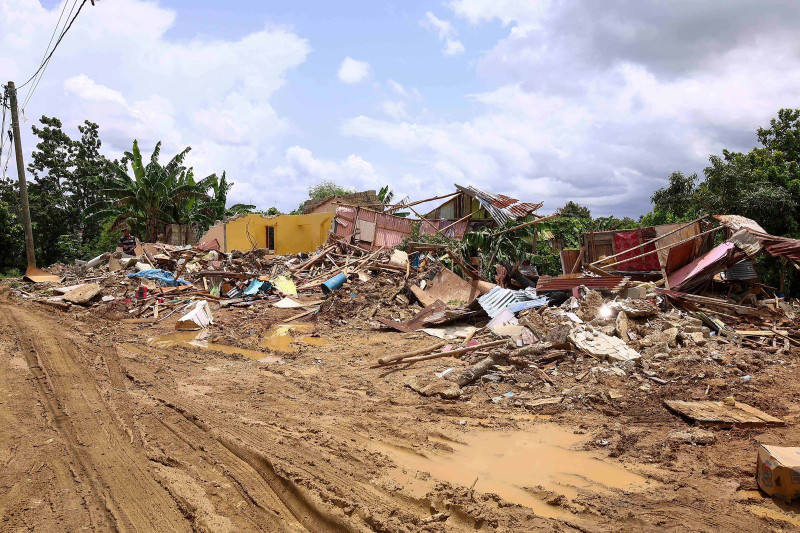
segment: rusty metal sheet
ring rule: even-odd
[[[580,249],[569,249],[565,248],[561,250],[560,254],[562,266],[562,273],[566,274],[570,274],[573,267],[578,258],[580,253]]]
[[[478,288],[477,284],[471,284],[447,268],[443,268],[430,282],[424,292],[430,298],[440,300],[448,304],[449,307],[465,307],[472,303],[481,293]]]
[[[374,250],[381,248],[389,249],[396,248],[412,233],[414,223],[420,220],[400,217],[385,213],[379,213],[369,209],[350,206],[339,206],[336,210],[334,216],[334,232],[336,236],[347,239],[353,236],[358,240],[369,244],[368,248]],[[439,230],[451,225],[451,221],[440,219],[421,223],[421,233],[434,234]],[[452,238],[462,238],[468,227],[468,222],[464,220],[455,224],[444,233]],[[356,226],[355,235],[352,229]]]
[[[468,196],[476,198],[481,205],[499,225],[504,225],[507,221],[525,217],[542,207],[543,203],[534,203],[524,202],[504,195],[484,191],[471,186],[462,186],[455,184],[456,188]]]
[[[767,234],[762,234],[753,232],[754,235],[764,247],[765,251],[770,255],[774,257],[785,257],[790,258],[796,261],[800,261],[800,240],[775,236]]]
[[[621,276],[595,277],[567,277],[563,276],[553,277],[542,276],[539,280],[536,288],[538,292],[571,291],[570,290],[581,286],[600,291],[617,292],[623,289],[629,282],[631,278]]]
[[[453,224],[455,221],[444,219],[439,219],[435,220],[427,220],[431,223],[422,222],[420,229],[421,234],[434,235],[439,231],[450,226],[444,233],[447,236],[451,238],[462,238],[468,229],[469,221],[467,220],[460,221]]]
[[[424,308],[413,317],[403,322],[394,321],[386,318],[377,318],[377,321],[390,328],[403,332],[411,332],[419,330],[427,323],[426,319],[431,318],[436,314],[443,312],[446,308],[445,304],[438,299],[431,305]]]
[[[736,215],[714,215],[714,218],[718,220],[723,225],[735,232],[743,228],[754,231],[766,234],[766,230],[753,220],[744,216]]]

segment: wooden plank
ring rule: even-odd
[[[765,330],[735,330],[735,334],[743,336],[774,336],[777,334],[788,335],[788,330],[779,330],[775,331]]]
[[[756,408],[740,402],[730,405],[716,401],[689,401],[665,400],[664,404],[670,411],[705,425],[736,425],[752,427],[781,426],[785,424],[782,420],[772,416]]]

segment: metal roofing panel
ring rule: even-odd
[[[725,275],[727,280],[732,281],[739,281],[754,280],[758,277],[753,264],[751,260],[744,260],[726,269]]]
[[[523,295],[521,298],[519,292],[497,286],[484,295],[478,298],[478,302],[492,319],[499,314],[510,304],[525,299]]]
[[[527,202],[522,202],[516,199],[500,194],[497,194],[484,191],[471,186],[462,186],[455,184],[457,189],[467,195],[476,198],[482,206],[498,224],[503,225],[509,220],[515,220],[529,215],[540,208],[544,204],[540,202],[536,204]]]
[[[607,290],[613,292],[621,290],[628,282],[630,278],[618,276],[586,277],[556,277],[550,278],[542,276],[537,283],[537,292],[568,291],[576,287],[585,286],[588,288],[598,290]]]
[[[743,228],[763,233],[767,233],[758,223],[753,220],[743,216],[737,215],[714,215],[715,220],[716,219],[725,226],[735,232]]]

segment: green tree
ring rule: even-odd
[[[569,217],[581,220],[591,220],[591,213],[589,208],[573,201],[569,201],[556,211],[562,216],[560,217]]]
[[[391,205],[395,195],[393,191],[391,190],[389,184],[380,189],[377,195],[380,202],[385,205]]]
[[[143,240],[153,242],[165,231],[166,225],[197,222],[208,223],[213,217],[205,212],[201,213],[195,208],[196,202],[211,201],[208,192],[217,181],[216,175],[211,175],[199,181],[194,180],[192,168],[186,168],[182,164],[190,148],[184,150],[175,156],[164,166],[159,161],[161,142],[156,144],[149,163],[144,164],[138,143],[134,139],[132,151],[125,154],[132,176],[128,172],[127,165],[113,164],[113,174],[102,181],[101,200],[90,208],[93,220],[113,217],[112,229],[117,229],[123,225],[128,225],[133,233]]]
[[[59,261],[70,261],[75,258],[84,256],[86,252],[100,236],[102,229],[100,221],[89,221],[85,215],[87,207],[98,199],[100,176],[110,173],[110,162],[100,154],[101,143],[97,124],[87,121],[77,127],[82,137],[75,141],[63,131],[61,120],[43,115],[40,119],[41,127],[33,124],[32,129],[38,141],[34,149],[28,169],[32,176],[29,188],[30,206],[38,263],[49,264]],[[18,204],[18,195],[13,201]]]
[[[324,181],[320,183],[309,187],[308,190],[309,199],[316,199],[327,198],[333,196],[340,196],[355,193],[355,189],[339,185],[331,181]]]
[[[23,229],[18,215],[10,204],[0,199],[0,250],[4,250],[0,257],[0,273],[8,272],[12,269],[22,269],[25,265],[24,236]]]

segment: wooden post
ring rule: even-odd
[[[9,81],[7,85],[12,122],[13,142],[15,150],[17,172],[20,191],[22,221],[24,229],[27,258],[27,263],[29,267],[35,267],[36,265],[33,235],[29,207],[29,203],[22,148],[18,114],[16,89],[13,81]]]

